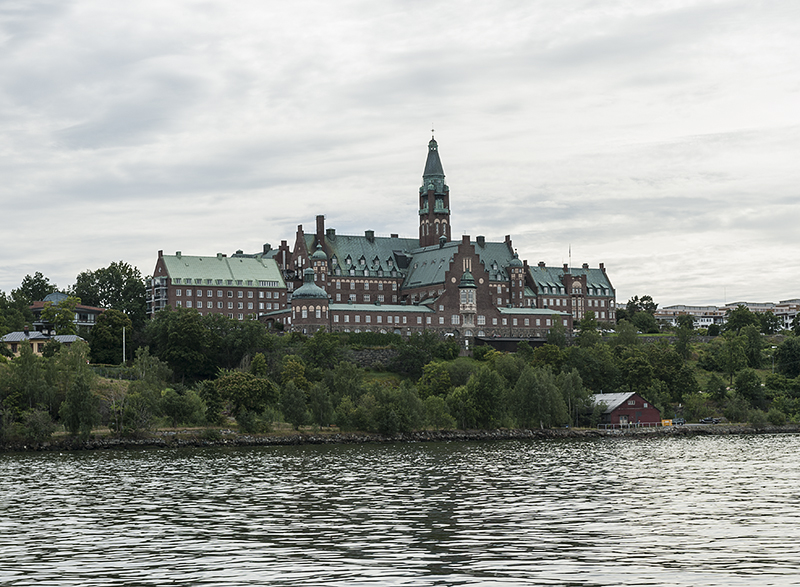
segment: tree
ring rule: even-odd
[[[283,387],[280,398],[280,406],[285,420],[293,425],[294,429],[298,430],[301,425],[305,424],[308,418],[306,396],[304,391],[295,385],[294,381],[290,380],[283,385]]]
[[[796,337],[791,337],[785,339],[779,346],[775,353],[775,362],[778,372],[790,378],[794,378],[800,376],[800,338]]]
[[[431,396],[435,396],[446,397],[452,388],[451,378],[447,363],[440,361],[432,361],[423,367],[423,374],[417,383],[418,393],[423,400]]]
[[[238,415],[242,410],[259,413],[269,406],[274,406],[278,399],[278,392],[274,385],[267,379],[256,377],[252,374],[239,371],[231,371],[222,373],[215,382],[221,397],[231,403],[234,413]]]
[[[691,343],[694,337],[694,330],[684,324],[679,326],[676,332],[676,338],[675,349],[678,354],[685,360],[689,358],[691,353]]]
[[[555,313],[551,318],[552,325],[547,334],[547,344],[555,346],[562,349],[567,347],[567,338],[565,328],[563,324],[561,316]]]
[[[500,412],[499,401],[505,388],[504,380],[498,373],[484,367],[472,375],[466,386],[466,392],[475,415],[475,423],[479,428],[486,429],[493,423]]]
[[[735,385],[736,393],[746,399],[751,407],[759,409],[763,408],[765,403],[764,391],[761,385],[761,380],[757,373],[752,369],[745,369],[736,376],[736,381]]]
[[[123,345],[123,330],[127,338],[132,332],[132,320],[121,311],[110,309],[101,313],[90,333],[90,343],[92,363],[117,364],[125,361],[122,355]]]
[[[637,329],[635,325],[628,320],[621,320],[617,322],[616,331],[616,336],[613,340],[613,343],[618,346],[632,347],[638,344]]]
[[[445,397],[432,395],[423,400],[426,416],[426,422],[435,430],[453,429],[456,424],[455,420],[449,411]]]
[[[690,330],[694,330],[694,317],[689,314],[680,314],[677,318],[677,322],[678,328],[684,328]]]
[[[514,402],[514,414],[518,422],[524,427],[529,428],[534,427],[547,428],[568,422],[568,414],[567,407],[556,383],[556,378],[548,368],[538,369],[531,367],[527,367],[519,378],[513,392]]]
[[[648,295],[645,295],[640,298],[637,296],[630,298],[626,305],[626,309],[629,316],[633,316],[637,313],[642,312],[648,313],[654,315],[659,305],[653,301],[652,297]]]
[[[313,422],[320,426],[328,426],[333,422],[334,414],[334,408],[330,390],[322,383],[316,383],[308,390],[308,400],[307,405]]]
[[[85,305],[117,310],[127,315],[136,329],[142,328],[146,320],[146,288],[139,269],[121,261],[111,263],[108,267],[98,269],[94,271],[84,271],[77,276],[75,285],[71,289],[72,294],[80,298]]]
[[[41,317],[42,321],[48,324],[55,330],[57,334],[64,335],[76,334],[77,330],[75,322],[75,308],[82,302],[78,297],[70,296],[58,303],[46,302],[42,310]]]
[[[761,324],[760,327],[762,334],[769,335],[777,333],[781,328],[782,323],[780,318],[772,312],[763,312],[758,315]]]
[[[724,331],[739,334],[742,329],[748,325],[753,325],[760,330],[761,322],[758,316],[743,305],[738,305],[735,309],[726,311],[726,322],[723,329]]]
[[[210,334],[203,322],[203,317],[194,309],[179,308],[175,311],[168,308],[158,312],[146,327],[146,338],[150,343],[153,354],[168,364],[178,378],[195,380],[210,377],[214,370],[214,365],[211,359]]]
[[[48,295],[57,291],[57,286],[50,283],[48,278],[44,277],[41,272],[36,272],[33,277],[26,275],[21,282],[20,288],[11,291],[12,298],[19,301],[27,306],[31,305],[35,301],[41,301]]]
[[[80,435],[83,439],[88,437],[93,427],[99,423],[100,415],[98,410],[99,399],[91,390],[91,378],[82,372],[74,381],[67,393],[64,401],[61,405],[59,412],[62,422],[69,433],[74,436]]]
[[[734,376],[738,371],[747,365],[747,357],[745,351],[745,346],[742,337],[736,336],[729,332],[724,335],[724,340],[718,360],[722,369],[729,376],[729,380],[732,385]]]
[[[577,337],[578,344],[582,347],[590,347],[599,343],[601,339],[601,335],[598,331],[598,325],[593,311],[587,311],[585,315],[581,320],[579,324],[579,331]]]
[[[741,328],[741,334],[744,339],[744,348],[748,366],[753,369],[761,369],[763,360],[762,352],[765,345],[761,334],[759,328],[751,324]]]
[[[658,323],[653,314],[642,311],[641,312],[637,312],[632,315],[631,320],[638,330],[644,333],[651,334],[655,334],[659,332],[659,328]]]

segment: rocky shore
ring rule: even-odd
[[[200,430],[158,431],[144,437],[130,438],[111,436],[91,436],[87,440],[64,436],[41,442],[23,441],[0,443],[0,452],[77,451],[142,449],[161,448],[273,446],[315,444],[353,444],[411,442],[445,442],[544,439],[647,438],[665,436],[698,436],[744,434],[799,433],[800,426],[795,425],[776,427],[755,428],[744,425],[718,425],[618,429],[612,430],[569,428],[552,429],[490,430],[472,430],[422,431],[388,436],[368,433],[310,433],[250,435],[231,430]]]

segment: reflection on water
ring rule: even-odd
[[[125,452],[0,455],[0,585],[493,585],[798,585],[800,522],[797,506],[800,496],[799,435],[774,436],[539,441],[160,450]]]

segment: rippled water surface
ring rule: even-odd
[[[538,441],[159,450],[124,452],[0,455],[0,584],[5,586],[94,585],[494,585],[800,585],[800,436],[780,436]]]

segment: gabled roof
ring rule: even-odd
[[[587,290],[586,294],[590,296],[605,295],[615,295],[613,287],[605,272],[601,269],[581,268],[569,268],[569,274],[576,277],[586,275]],[[532,279],[540,293],[544,291],[544,287],[550,288],[553,287],[559,288],[563,287],[563,281],[564,271],[563,267],[543,267],[537,266],[529,266],[529,273]],[[559,293],[560,291],[553,292],[548,291],[545,293]],[[606,289],[609,293],[604,293]]]
[[[368,270],[369,274],[376,273],[380,269],[386,277],[390,277],[389,272],[395,270],[400,277],[405,276],[410,252],[420,245],[417,238],[384,237],[374,237],[368,238],[364,235],[355,236],[334,234],[325,236],[326,247],[330,252],[328,258],[331,262],[331,270],[334,274],[337,266],[341,268],[343,276],[349,274],[349,269],[354,267],[357,271]],[[305,234],[306,247],[309,251],[314,250],[315,234]],[[349,267],[344,263],[348,255],[353,262]],[[362,256],[366,262],[364,267],[360,267],[359,260]],[[377,268],[372,264],[376,256],[380,264]],[[389,268],[388,259],[392,259],[393,266]],[[335,256],[337,265],[332,265]]]
[[[35,331],[26,333],[21,331],[12,332],[5,335],[0,338],[1,342],[13,343],[34,340],[50,340],[49,336],[41,332]]]
[[[252,281],[252,286],[257,287],[260,281],[277,282],[277,287],[286,287],[281,273],[275,260],[267,258],[256,258],[241,256],[227,257],[222,255],[212,256],[163,255],[162,259],[170,278],[190,279],[192,284],[197,279],[203,280],[202,285],[206,285],[204,280],[209,279],[216,281],[217,279],[247,282]]]
[[[416,249],[412,254],[411,264],[403,287],[408,288],[426,287],[431,285],[444,283],[446,270],[447,272],[458,248],[459,242],[449,241],[441,247],[437,245]]]
[[[607,406],[603,413],[609,414],[628,400],[628,399],[637,394],[634,392],[625,392],[621,393],[595,394],[591,397],[593,407],[601,404]]]

